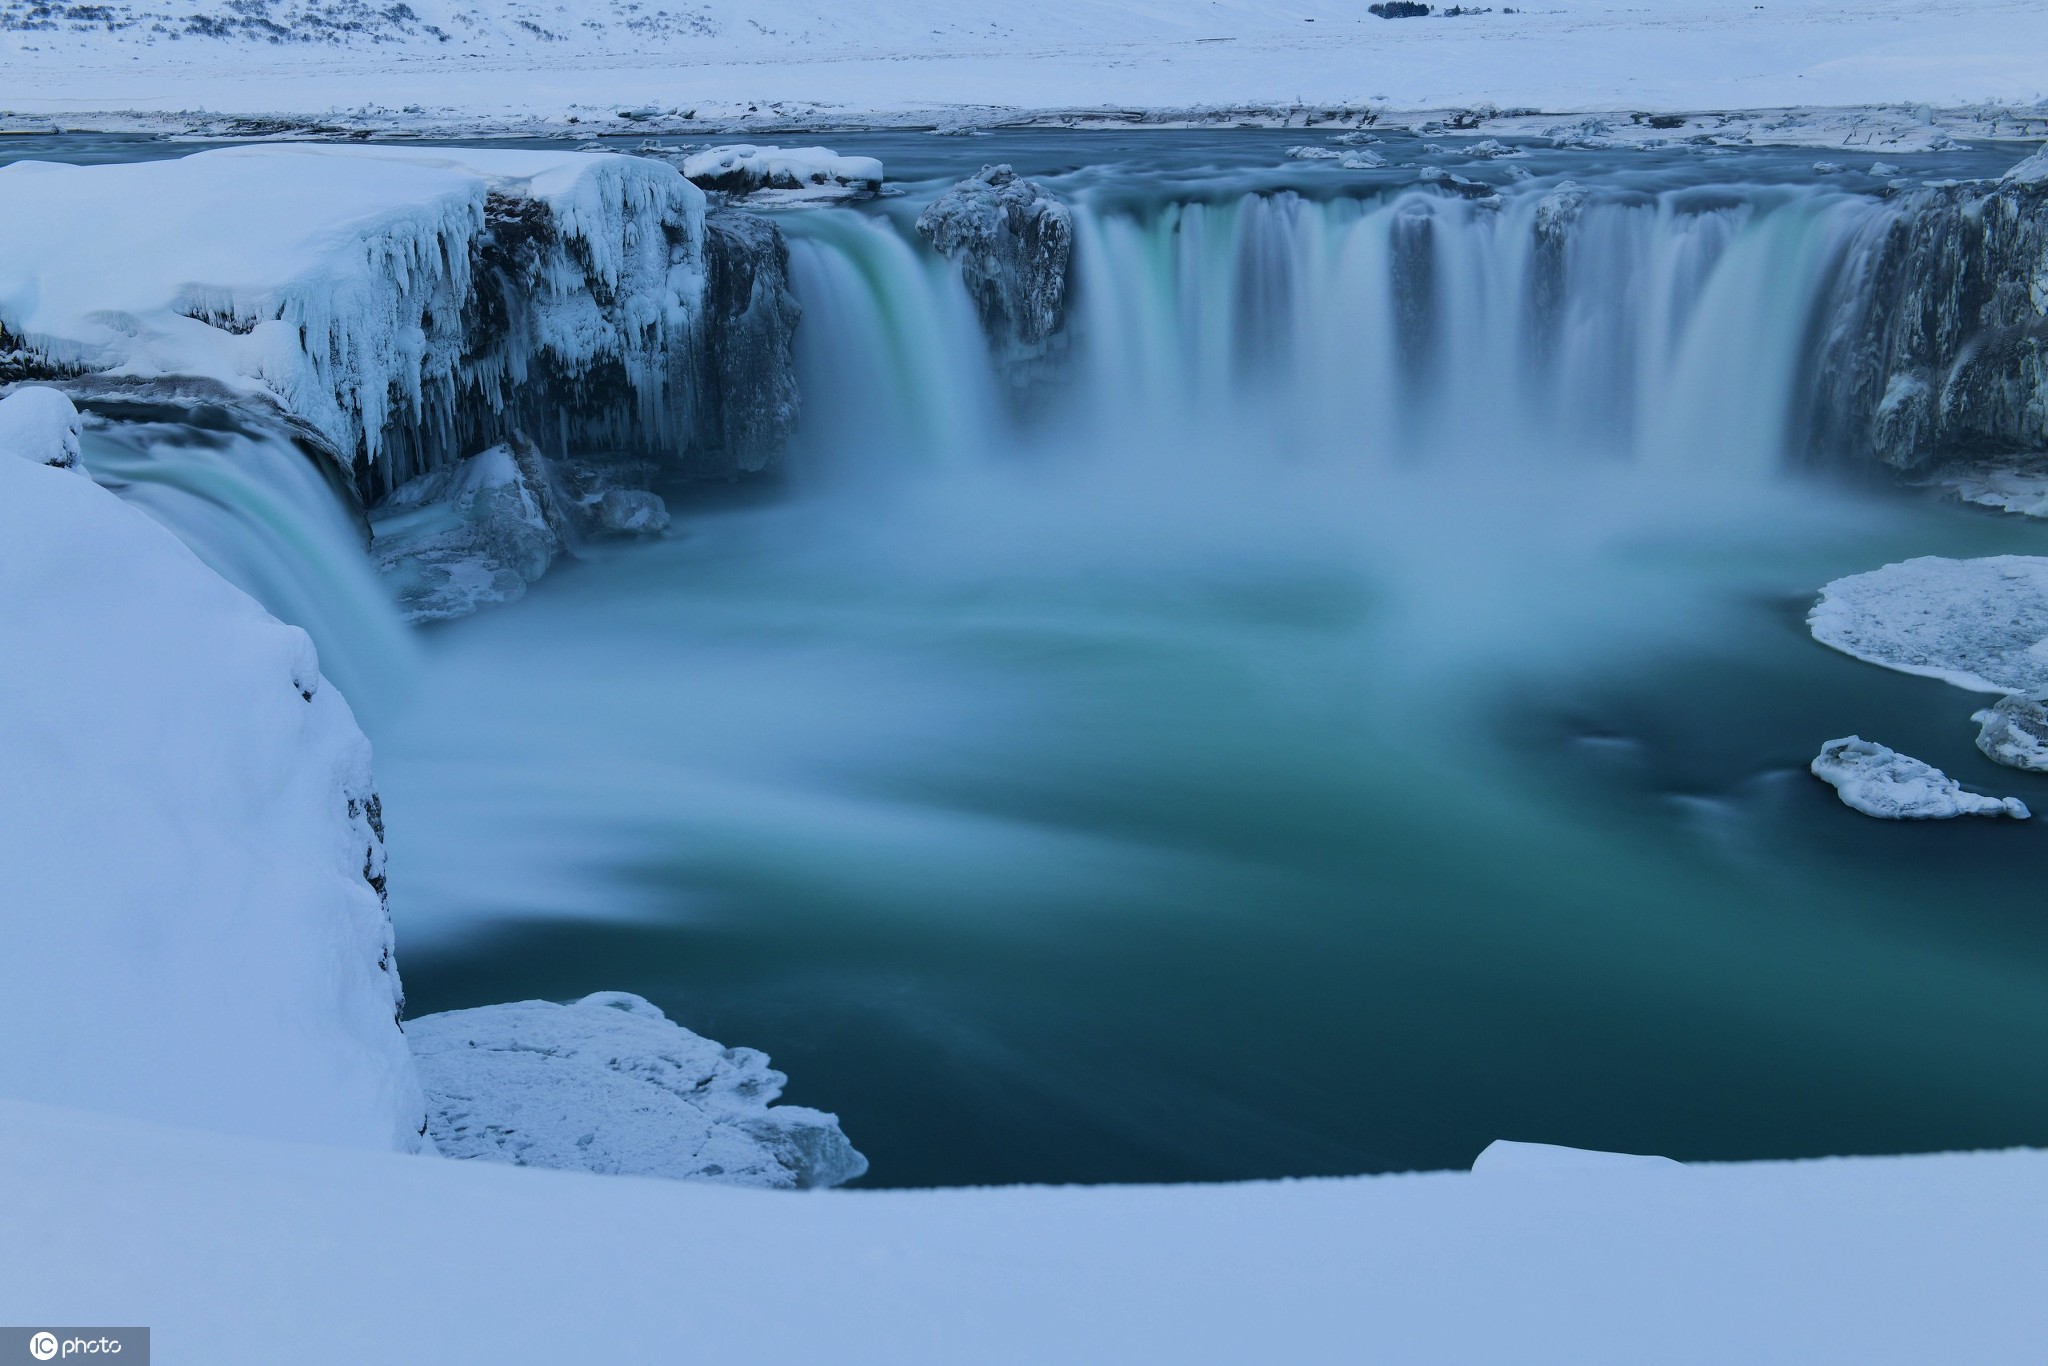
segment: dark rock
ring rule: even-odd
[[[957,264],[999,359],[1015,364],[1040,358],[1063,326],[1074,233],[1070,211],[1038,183],[1018,177],[1008,165],[987,166],[933,202],[920,214],[916,225],[937,250]]]

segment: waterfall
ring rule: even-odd
[[[1219,444],[1378,468],[1454,459],[1484,464],[1581,458],[1642,463],[1749,481],[1807,458],[1798,445],[1812,385],[1812,339],[1854,248],[1892,209],[1870,197],[1790,186],[1588,192],[1566,183],[1535,183],[1488,203],[1413,188],[1376,199],[1310,200],[1291,192],[1146,205],[1079,195],[1069,349],[1031,417],[1043,445],[1083,443],[1108,458],[1192,459]],[[911,463],[1003,449],[1010,421],[970,331],[974,314],[959,287],[914,240],[902,218],[831,209],[786,219],[805,316],[798,365],[807,401],[831,416],[805,440],[808,461],[842,460],[847,443]]]
[[[91,422],[84,433],[84,462],[94,478],[171,531],[213,569],[251,595],[275,616],[306,629],[318,649],[322,672],[339,687],[366,724],[388,709],[414,667],[415,645],[365,556],[365,535],[346,491],[284,433],[251,417],[230,417],[214,408],[197,414],[203,421]]]

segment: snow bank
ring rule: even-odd
[[[1,903],[0,1093],[217,1130],[389,1149],[418,1145],[425,1104],[397,1020],[401,997],[383,891],[383,833],[367,745],[343,699],[323,681],[306,633],[275,621],[150,519],[89,480],[44,464],[69,405],[23,391],[0,403],[0,442],[30,432],[30,445],[0,456],[0,697],[0,861],[7,883]]]
[[[220,1139],[0,1102],[0,1170],[11,1227],[52,1233],[0,1239],[0,1286],[53,1321],[92,1322],[114,1303],[189,1359],[224,1366],[352,1366],[389,1359],[397,1342],[411,1360],[507,1363],[635,1361],[1144,1362],[1658,1363],[1662,1366],[1909,1366],[2036,1363],[2048,1334],[2047,1153],[2019,1152],[1663,1168],[1430,1174],[1254,1184],[779,1193]]]
[[[1852,736],[1827,742],[1809,767],[1815,776],[1835,787],[1843,803],[1867,815],[1885,819],[1946,819],[1966,815],[2007,816],[2028,819],[2030,810],[2016,798],[1991,798],[1964,791],[1959,783],[1938,769],[1876,743]]]
[[[1830,582],[1807,618],[1815,640],[1857,658],[1907,673],[1936,678],[1973,691],[2034,694],[2048,691],[2048,558],[2008,555],[1966,560],[1922,557]]]
[[[79,414],[69,398],[60,391],[42,386],[24,386],[0,399],[0,452],[59,468],[78,469],[81,457],[81,426]]]
[[[552,425],[564,409],[579,430],[676,451],[688,446],[688,386],[702,289],[703,195],[665,164],[643,158],[547,152],[298,145],[230,148],[169,160],[83,167],[21,161],[0,169],[0,329],[48,375],[195,376],[270,398],[325,436],[371,496],[502,438],[508,424],[543,411]]]
[[[786,1080],[758,1050],[724,1047],[670,1022],[656,1006],[637,996],[609,991],[567,1005],[530,1001],[424,1016],[409,1022],[408,1031],[429,1101],[430,1135],[444,1157],[783,1189],[837,1185],[863,1174],[868,1163],[847,1141],[834,1116],[801,1107],[773,1104]]]
[[[806,198],[831,199],[878,193],[884,177],[883,163],[874,157],[844,156],[824,147],[787,148],[739,144],[707,149],[688,156],[681,164],[682,174],[699,188],[741,197],[773,190]]]

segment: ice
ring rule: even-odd
[[[1976,746],[1995,762],[2023,770],[2048,771],[2048,712],[2039,701],[2020,696],[2007,696],[1989,708],[1974,713],[1971,719],[1981,724]]]
[[[1549,1144],[1496,1140],[1480,1153],[1471,1166],[1474,1173],[1488,1175],[1622,1170],[1685,1171],[1683,1165],[1665,1157],[1582,1149]]]
[[[847,1141],[835,1117],[805,1107],[773,1105],[787,1080],[755,1049],[723,1047],[667,1020],[656,1006],[636,995],[605,991],[566,1005],[530,1001],[424,1016],[408,1022],[408,1034],[428,1096],[431,1136],[444,1157],[784,1189],[839,1185],[866,1172],[867,1162]]]
[[[1337,160],[1343,155],[1333,147],[1314,145],[1299,145],[1286,148],[1286,157],[1303,160]]]
[[[1988,466],[1945,475],[1939,482],[1963,501],[2035,518],[2048,518],[2048,471],[2000,466]]]
[[[224,149],[159,161],[85,167],[21,161],[0,170],[0,324],[49,375],[193,376],[272,401],[322,434],[373,495],[498,440],[506,414],[578,386],[599,375],[621,374],[625,393],[602,396],[652,444],[687,445],[677,408],[701,310],[704,195],[664,163],[636,157],[529,151],[277,145]],[[136,249],[137,213],[147,213],[148,250]]]
[[[924,209],[915,224],[939,252],[956,261],[990,338],[999,353],[1012,358],[1038,353],[1063,325],[1074,234],[1072,212],[1041,185],[1017,175],[1009,165],[992,165],[963,180]]]
[[[80,469],[80,416],[68,396],[58,390],[41,386],[23,386],[0,398],[0,452],[59,468]]]
[[[2019,799],[1986,797],[1964,791],[1960,784],[1938,769],[1879,744],[1852,736],[1826,742],[1810,767],[1813,775],[1835,787],[1845,804],[1867,815],[1885,819],[1946,819],[1966,815],[2006,816],[2029,819],[2029,810]]]
[[[1924,556],[1826,584],[1807,621],[1815,640],[1862,660],[1907,673],[1936,678],[1976,692],[2038,694],[2048,690],[2048,557],[2006,555],[1966,560]]]
[[[485,605],[515,601],[544,575],[564,549],[568,526],[546,464],[528,442],[497,445],[452,467],[403,484],[372,513],[373,554],[380,572],[392,583],[401,608],[412,621],[443,620],[466,615]]]

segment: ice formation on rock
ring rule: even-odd
[[[511,439],[452,466],[407,482],[370,512],[373,557],[408,618],[416,622],[463,617],[483,606],[516,601],[584,536],[657,534],[671,521],[660,496],[620,480],[634,476],[633,468],[590,464],[565,467],[547,459],[519,432]]]
[[[2023,770],[2048,771],[2048,710],[2039,701],[2023,696],[2009,695],[1990,707],[1974,713],[1971,719],[1981,725],[1976,747],[1995,762]]]
[[[706,322],[696,385],[696,416],[700,453],[692,462],[693,474],[729,477],[766,468],[795,433],[801,405],[795,379],[794,339],[801,312],[790,285],[787,244],[780,230],[766,217],[721,207],[706,215]]]
[[[868,1163],[847,1141],[835,1117],[803,1107],[773,1105],[786,1080],[758,1050],[723,1047],[669,1021],[657,1007],[636,995],[606,991],[566,1005],[529,1001],[424,1016],[408,1022],[408,1032],[430,1103],[429,1133],[444,1157],[777,1188],[832,1187],[863,1174]]]
[[[0,940],[7,981],[0,995],[0,1094],[214,1130],[383,1149],[418,1147],[425,1102],[398,1021],[402,1000],[384,891],[383,829],[367,743],[340,695],[324,681],[307,634],[272,618],[150,518],[87,479],[45,464],[47,444],[0,454],[0,608],[7,648],[0,649],[1,863],[7,877]],[[22,429],[9,421],[0,440],[10,444]]]
[[[0,452],[61,468],[79,470],[81,454],[81,420],[75,407],[65,393],[43,386],[23,386],[0,398]]]
[[[1815,640],[1865,661],[1912,674],[1937,678],[1973,691],[2035,695],[2048,690],[2048,558],[2006,555],[1968,560],[1922,557],[1837,580],[1825,586],[1807,621]]]
[[[760,468],[773,450],[723,451],[732,422],[699,423],[706,387],[728,368],[711,350],[726,320],[706,312],[705,196],[664,161],[566,152],[271,144],[119,165],[69,166],[21,162],[0,169],[0,348],[6,380],[101,375],[198,378],[276,404],[320,435],[351,469],[364,502],[526,429],[555,454],[609,450],[682,468]],[[152,230],[149,251],[133,249],[133,214],[147,204]],[[772,441],[787,422],[744,434]],[[788,387],[783,373],[756,384]]]
[[[1810,766],[1813,775],[1835,787],[1843,803],[1867,815],[1887,819],[1944,819],[1967,815],[2008,816],[2019,819],[2029,819],[2029,809],[2017,798],[1993,798],[1964,791],[1959,783],[1938,769],[1879,744],[1851,736],[1826,742]]]
[[[2048,452],[2048,172],[2048,158],[2037,152],[1997,182],[1952,183],[1915,190],[1856,247],[1825,336],[1821,380],[1821,426],[1850,456],[1870,455],[1901,470],[2009,458],[2017,454]]]
[[[682,174],[701,189],[737,196],[749,196],[770,192],[769,197],[787,199],[836,199],[872,195],[880,190],[884,176],[884,164],[874,157],[844,156],[824,147],[787,148],[740,144],[707,149],[688,156],[681,163]]]
[[[1038,183],[1017,176],[1009,165],[987,166],[926,206],[915,224],[937,250],[957,263],[999,358],[1028,359],[1039,355],[1063,326],[1074,233],[1071,212]]]
[[[2048,472],[1992,464],[1963,470],[1941,478],[1938,482],[1963,501],[2029,517],[2048,518]]]

